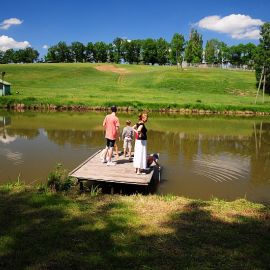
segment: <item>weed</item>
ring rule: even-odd
[[[48,177],[47,186],[53,191],[68,191],[74,184],[74,179],[70,176],[68,174],[67,170],[63,169],[62,164],[57,164],[56,168],[51,172],[50,172]]]
[[[99,185],[91,185],[90,192],[90,196],[92,197],[99,196],[97,195],[101,194],[102,191],[100,187],[99,189]]]
[[[168,202],[173,201],[177,199],[177,196],[176,196],[172,194],[165,194],[167,195],[163,195],[159,198],[162,198],[160,199],[166,202]]]

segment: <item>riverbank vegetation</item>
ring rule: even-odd
[[[94,108],[99,109],[106,108],[113,103],[128,110],[137,109],[155,109],[180,110],[180,108],[193,109],[208,111],[253,111],[270,112],[270,98],[267,94],[263,105],[259,96],[258,102],[254,105],[256,93],[256,82],[254,72],[225,70],[216,68],[193,68],[177,69],[176,67],[166,66],[120,65],[77,63],[65,64],[36,64],[14,65],[5,65],[6,75],[6,80],[12,83],[12,96],[1,97],[0,102],[1,107],[10,107],[22,109],[28,108],[51,109],[79,109]]]
[[[215,199],[208,201],[194,200],[171,195],[161,196],[151,195],[147,196],[139,195],[124,196],[100,194],[93,192],[78,194],[76,190],[68,193],[54,193],[45,189],[30,187],[17,183],[0,186],[0,268],[9,269],[158,269],[267,269],[269,265],[269,259],[270,237],[269,232],[270,224],[269,219],[270,213],[268,205],[252,203],[242,199],[231,202],[227,202]]]

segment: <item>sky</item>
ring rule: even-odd
[[[270,22],[270,0],[184,0],[98,0],[78,0],[74,1],[66,0],[45,0],[41,1],[35,0],[2,0],[0,7],[0,50],[4,51],[10,48],[18,49],[30,46],[39,51],[41,56],[47,53],[48,47],[56,44],[60,41],[64,41],[68,44],[75,41],[79,41],[83,43],[102,41],[107,43],[112,42],[114,38],[119,37],[129,39],[164,38],[169,42],[174,33],[182,33],[187,41],[191,28],[196,28],[203,37],[204,47],[208,39],[216,38],[231,46],[237,44],[250,42],[258,44],[259,40],[259,27],[265,22]]]

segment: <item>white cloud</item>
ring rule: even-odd
[[[45,45],[42,46],[43,49],[48,49],[49,47],[49,46],[45,44]]]
[[[0,29],[4,29],[5,30],[9,29],[12,25],[19,25],[23,23],[23,21],[19,19],[15,18],[12,18],[4,20],[1,24],[0,22]]]
[[[0,49],[1,51],[5,51],[9,49],[24,49],[31,46],[29,42],[27,41],[25,41],[19,42],[10,37],[3,35],[1,36],[0,37]]]
[[[254,19],[247,15],[237,14],[233,14],[223,17],[217,16],[217,15],[205,17],[195,24],[203,29],[211,30],[216,32],[228,34],[234,39],[259,39],[260,35],[259,27],[265,22],[259,19]]]

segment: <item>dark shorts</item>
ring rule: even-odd
[[[115,140],[113,140],[107,139],[107,144],[106,142],[107,147],[112,147],[113,148],[115,144]]]

